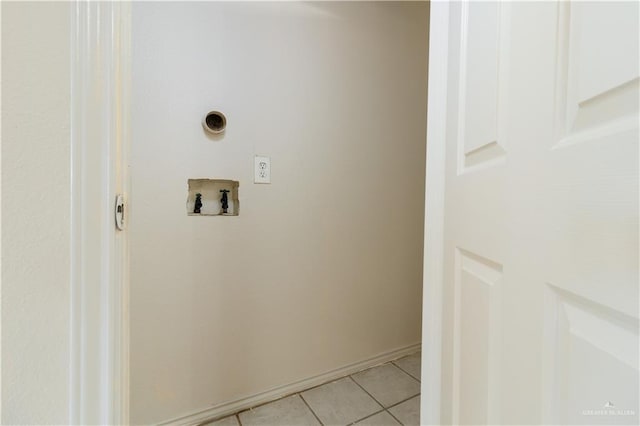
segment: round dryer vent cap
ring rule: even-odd
[[[214,134],[219,134],[224,132],[227,123],[226,118],[224,114],[218,111],[211,111],[206,114],[202,121],[203,128],[208,132]]]

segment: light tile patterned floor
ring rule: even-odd
[[[418,352],[410,355],[304,391],[236,414],[207,424],[209,426],[344,426],[350,425],[367,426],[418,426],[420,410],[420,378],[421,354]]]

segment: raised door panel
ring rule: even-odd
[[[567,2],[559,2],[558,25],[556,126],[556,142],[558,146],[607,137],[637,127],[638,120],[639,56],[638,28],[639,4],[635,2]]]
[[[471,2],[462,4],[461,19],[460,74],[458,108],[458,175],[504,162],[506,152],[505,136],[501,124],[506,106],[506,87],[508,78],[504,60],[508,47],[508,22],[509,4],[495,2]]]
[[[548,284],[545,290],[547,299],[545,340],[548,344],[546,356],[547,370],[543,392],[546,397],[545,422],[557,424],[638,424],[640,420],[637,410],[639,378],[638,361],[638,319]]]
[[[501,339],[502,333],[501,308],[502,265],[457,247],[455,255],[454,308],[454,424],[499,424],[500,412],[500,399]]]

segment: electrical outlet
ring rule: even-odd
[[[254,183],[259,184],[269,184],[271,180],[271,172],[270,157],[259,156],[255,156],[254,167]]]

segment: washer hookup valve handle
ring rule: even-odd
[[[228,210],[228,198],[227,193],[231,192],[230,191],[226,189],[219,190],[221,191],[219,192],[222,193],[221,201],[221,205],[223,212],[221,213],[226,214],[227,214]]]
[[[199,214],[201,213],[201,209],[203,205],[201,199],[202,194],[200,193],[195,193],[196,197],[194,206],[194,210],[193,213],[195,214]]]

